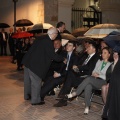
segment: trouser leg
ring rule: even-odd
[[[31,81],[31,103],[37,103],[41,102],[40,92],[41,92],[42,79],[35,74],[29,69],[29,73]]]
[[[31,94],[31,81],[30,80],[28,68],[24,67],[24,98],[25,100],[29,99],[29,97]]]
[[[92,85],[90,84],[86,86],[84,91],[85,97],[85,106],[88,107],[91,105],[91,101],[90,101],[92,90]]]

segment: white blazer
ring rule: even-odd
[[[98,60],[94,69],[92,73],[98,73],[99,74],[99,78],[103,78],[101,79],[106,80],[106,72],[108,68],[112,63],[113,62],[107,62],[106,66],[101,70],[101,65],[102,67],[103,60]]]

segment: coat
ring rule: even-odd
[[[109,104],[108,110],[109,108],[108,113],[108,120],[120,120],[120,58],[119,60],[116,64],[111,75],[110,83],[109,85],[109,89],[108,93],[107,102],[106,104]]]
[[[24,66],[28,68],[35,74],[39,77],[43,79],[44,79],[49,69],[50,65],[52,61],[52,60],[59,61],[57,62],[62,61],[63,61],[63,57],[62,57],[58,55],[54,52],[54,47],[52,42],[49,36],[48,35],[45,35],[37,37],[35,41],[24,57],[22,62],[24,65]]]

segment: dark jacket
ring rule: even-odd
[[[66,72],[67,72],[68,74],[70,70],[71,71],[73,67],[73,65],[77,65],[78,63],[78,55],[77,55],[73,52],[71,55],[70,60],[68,66],[68,70],[66,71],[66,66],[67,64],[62,63],[64,64],[62,65],[60,70],[58,71],[56,71],[62,75],[60,76],[64,76]],[[67,58],[67,52],[65,55],[65,58]]]
[[[79,72],[80,76],[85,75],[91,75],[93,70],[94,70],[96,64],[99,58],[98,54],[97,53],[93,55],[90,59],[86,65],[84,65],[80,66],[82,65],[78,66],[79,68],[80,74]]]
[[[59,56],[56,53],[55,55],[53,44],[49,36],[48,35],[45,35],[37,37],[35,41],[24,57],[22,63],[34,73],[41,78],[44,79],[49,68],[52,61],[53,60],[59,61],[63,61],[63,57]]]

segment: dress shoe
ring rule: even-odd
[[[55,95],[55,92],[53,91],[51,91],[46,95],[50,96]]]
[[[26,95],[28,96],[23,99],[28,100],[32,99],[31,98],[31,95],[29,94]]]
[[[41,105],[46,104],[44,103],[46,102],[42,101],[39,103],[31,103],[31,105]]]
[[[60,107],[67,106],[67,101],[65,100],[60,100],[58,103],[53,105],[55,107]]]
[[[89,111],[89,107],[86,107],[84,111],[84,115],[88,115]]]

